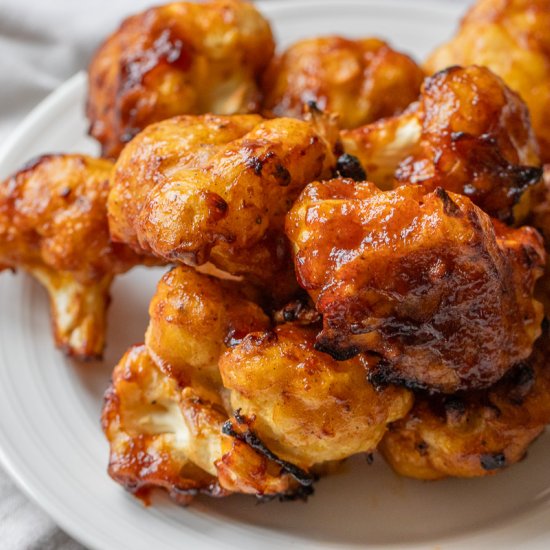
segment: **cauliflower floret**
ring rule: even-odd
[[[214,0],[203,3],[187,2],[175,2],[153,8],[126,19],[117,31],[108,38],[95,55],[89,67],[89,93],[87,105],[87,114],[90,121],[90,134],[101,143],[104,156],[116,158],[125,144],[149,124],[180,114],[200,114],[204,113],[227,114],[256,112],[260,107],[260,94],[258,83],[273,54],[275,45],[269,24],[251,3],[238,0]]]
[[[386,43],[374,38],[351,40],[337,36],[330,36],[301,40],[292,45],[280,55],[274,58],[265,74],[262,87],[265,95],[263,106],[265,111],[272,116],[302,117],[305,104],[312,101],[321,109],[338,114],[341,127],[352,128],[372,122],[383,117],[396,115],[417,99],[424,73],[409,56],[394,50]]]
[[[501,79],[485,68],[472,66],[464,68],[451,67],[425,80],[419,101],[411,106],[403,115],[342,133],[343,146],[347,152],[359,158],[367,172],[368,178],[383,189],[390,189],[408,183],[422,184],[428,191],[441,187],[448,191],[465,195],[490,215],[506,222],[518,221],[525,217],[529,209],[529,188],[539,182],[542,175],[537,143],[531,127],[527,108],[519,96],[508,88]]]
[[[376,389],[366,378],[376,360],[365,356],[359,356],[348,361],[338,362],[328,355],[314,349],[316,330],[289,324],[278,326],[274,331],[251,333],[238,345],[224,354],[219,361],[224,386],[231,391],[231,406],[236,412],[236,430],[243,426],[254,433],[278,457],[308,472],[316,465],[331,461],[341,460],[355,454],[374,451],[386,430],[387,424],[404,416],[412,406],[412,395],[407,389],[392,387]]]
[[[284,216],[305,185],[314,179],[329,177],[337,165],[333,152],[338,136],[333,120],[315,111],[310,120],[276,119],[265,121],[252,115],[229,117],[179,117],[151,126],[135,138],[126,148],[116,164],[109,199],[109,218],[113,238],[168,261],[197,266],[209,261],[221,270],[240,276],[261,287],[278,301],[289,299],[297,290],[289,249],[284,233]]]
[[[422,395],[416,397],[415,405],[409,415],[393,424],[381,443],[380,451],[396,472],[405,476],[423,479],[439,479],[447,476],[468,477],[491,475],[523,459],[530,444],[539,436],[550,421],[550,338],[547,329],[536,343],[531,357],[516,367],[492,388],[484,391],[442,397]]]
[[[101,357],[104,346],[107,307],[109,302],[109,289],[114,276],[124,272],[145,260],[125,246],[111,242],[109,233],[106,206],[112,162],[80,155],[48,155],[34,160],[0,185],[0,268],[23,269],[40,281],[50,295],[54,333],[57,345],[69,355],[82,359]]]
[[[542,275],[545,255],[541,236],[531,227],[511,228],[490,218],[466,197],[439,189],[429,194],[419,185],[404,185],[392,191],[381,191],[372,183],[347,180],[333,180],[308,185],[287,216],[287,233],[295,249],[295,264],[299,281],[316,303],[316,308],[323,316],[323,329],[317,337],[317,347],[342,360],[363,351],[377,352],[385,359],[378,366],[380,377],[447,393],[488,387],[504,375],[512,366],[528,357],[538,336],[543,313],[541,304],[533,298],[535,282]]]

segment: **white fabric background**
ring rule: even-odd
[[[123,16],[164,0],[0,0],[0,143],[29,110],[70,76],[86,67],[91,54],[104,37],[115,28]],[[82,546],[58,529],[45,513],[27,499],[13,484],[0,468],[0,550],[83,550]],[[471,0],[451,0],[456,2],[471,3]]]

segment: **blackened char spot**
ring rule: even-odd
[[[416,444],[416,449],[421,456],[426,456],[428,451],[428,444],[424,441],[422,440]]]
[[[447,422],[454,424],[460,422],[463,418],[466,412],[466,406],[464,402],[460,397],[451,395],[444,398],[443,404],[446,412]]]
[[[527,166],[509,166],[509,175],[518,187],[520,188],[520,192],[526,187],[538,183],[541,179],[543,175],[543,170],[541,167]]]
[[[274,174],[276,179],[277,179],[280,186],[285,187],[289,185],[291,181],[291,177],[290,173],[286,167],[279,163],[278,162],[275,166]]]
[[[494,453],[490,454],[484,454],[480,456],[480,461],[482,468],[488,471],[500,469],[506,466],[506,456],[502,453]]]
[[[442,201],[443,205],[443,209],[445,213],[449,216],[456,217],[460,215],[460,209],[447,193],[442,187],[438,187],[435,191],[436,196]]]
[[[272,501],[276,499],[280,502],[286,502],[300,500],[306,502],[309,496],[313,495],[315,490],[312,485],[307,486],[299,485],[294,491],[269,495],[257,495],[257,500],[260,504]]]
[[[251,156],[246,159],[245,164],[246,168],[252,168],[254,172],[255,175],[260,176],[262,172],[264,163],[260,157],[255,156]]]
[[[349,154],[345,153],[338,158],[336,166],[336,175],[343,178],[349,178],[355,181],[364,181],[367,179],[367,175],[358,158]]]
[[[280,458],[268,448],[252,430],[248,426],[246,418],[238,410],[234,412],[234,417],[237,423],[242,426],[246,426],[245,432],[239,432],[234,429],[231,420],[226,421],[222,427],[222,433],[242,441],[257,452],[280,466],[287,473],[302,485],[309,486],[314,482],[314,477],[297,466]]]
[[[334,359],[338,361],[344,361],[350,359],[354,357],[359,354],[359,349],[355,346],[343,347],[339,347],[335,346],[319,337],[317,337],[317,340],[314,345],[314,349],[321,352],[326,353]]]

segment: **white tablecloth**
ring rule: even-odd
[[[91,54],[96,46],[117,24],[124,15],[163,0],[0,0],[0,143],[25,114],[66,79],[86,66]],[[5,473],[0,468],[0,550],[80,550],[84,548],[57,528],[46,514],[19,492]],[[452,0],[468,3],[472,0]]]

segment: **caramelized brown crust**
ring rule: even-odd
[[[468,477],[492,475],[524,458],[528,447],[542,432],[550,420],[550,339],[547,331],[536,343],[532,357],[507,374],[502,380],[489,390],[444,397],[417,396],[413,409],[407,417],[393,424],[380,445],[380,450],[395,471],[402,475],[422,479],[439,479],[447,476]]]
[[[150,320],[145,339],[147,349],[164,372],[178,380],[181,385],[203,386],[215,392],[222,386],[217,362],[220,356],[230,346],[236,344],[250,332],[269,329],[270,321],[258,306],[247,297],[242,284],[230,281],[224,281],[197,272],[192,268],[180,266],[165,274],[159,283],[149,308]]]
[[[295,264],[300,283],[316,301],[317,310],[323,314],[323,329],[317,339],[317,346],[341,360],[362,351],[375,351],[385,359],[378,366],[380,377],[449,393],[464,389],[485,388],[496,382],[512,366],[530,355],[533,343],[540,334],[542,306],[533,299],[533,288],[544,267],[545,255],[540,235],[532,228],[511,229],[491,219],[465,197],[439,189],[426,195],[422,186],[407,185],[385,193],[369,183],[356,183],[349,180],[334,180],[327,182],[309,184],[287,217],[287,234],[295,248]]]
[[[387,423],[406,415],[412,403],[411,393],[406,390],[393,387],[377,390],[366,380],[371,366],[367,357],[359,356],[348,361],[338,362],[328,355],[314,350],[316,331],[295,325],[280,325],[272,332],[261,332],[249,334],[242,343],[225,353],[220,360],[220,369],[224,385],[231,391],[231,407],[238,411],[237,420],[242,417],[248,421],[249,427],[265,446],[281,460],[308,471],[316,464],[345,458],[354,454],[374,450],[385,432]]]
[[[373,38],[350,40],[336,35],[302,40],[292,45],[272,61],[263,79],[264,111],[273,116],[288,116],[300,118],[303,114],[304,105],[313,101],[319,108],[338,114],[341,127],[351,128],[370,123],[380,118],[396,115],[417,99],[424,74],[410,57],[394,50],[386,42]]]
[[[45,155],[34,160],[0,185],[0,268],[23,269],[29,272],[47,288],[51,300],[53,325],[57,345],[70,355],[85,359],[100,356],[103,350],[107,307],[109,302],[109,287],[114,276],[125,271],[143,260],[125,246],[111,242],[108,228],[106,204],[112,163],[82,155]]]
[[[487,67],[504,79],[508,86],[519,94],[528,105],[536,134],[541,147],[542,158],[544,162],[550,162],[550,35],[548,31],[550,24],[550,4],[545,0],[478,0],[465,17],[457,33],[451,40],[434,51],[425,64],[426,70],[431,73],[452,65],[466,65],[475,64]]]
[[[541,180],[541,174],[538,147],[531,127],[527,108],[518,95],[507,88],[503,81],[485,68],[473,66],[465,68],[453,67],[438,73],[425,81],[419,102],[400,117],[386,120],[342,134],[346,151],[360,158],[370,179],[385,189],[411,182],[421,184],[429,191],[438,187],[468,196],[474,203],[492,216],[507,222],[524,217],[528,208],[528,195],[518,204],[527,189]]]
[[[312,120],[278,119],[263,121],[254,116],[222,117],[183,117],[157,124],[139,135],[126,149],[116,165],[109,202],[109,213],[113,237],[169,261],[198,265],[210,260],[218,267],[235,275],[241,275],[284,299],[296,290],[287,243],[283,232],[284,216],[305,185],[316,178],[324,178],[331,174],[336,162],[333,154],[337,133],[331,120],[316,113]],[[126,205],[131,195],[135,204]]]
[[[176,2],[153,8],[126,19],[118,30],[110,36],[97,52],[89,67],[89,93],[87,107],[87,115],[90,121],[90,134],[102,144],[104,156],[115,158],[127,142],[149,124],[180,114],[199,114],[203,113],[228,114],[254,112],[260,108],[259,81],[273,54],[274,42],[269,24],[251,3],[239,0],[212,0],[204,3]]]

